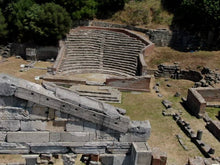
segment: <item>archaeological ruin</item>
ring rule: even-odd
[[[149,120],[131,120],[126,113],[126,109],[119,108],[114,104],[123,102],[122,92],[129,92],[136,95],[154,93],[165,108],[160,115],[166,117],[171,116],[177,126],[202,155],[208,158],[195,157],[188,160],[188,165],[210,165],[220,162],[220,157],[216,157],[215,152],[219,150],[202,138],[202,130],[192,129],[193,125],[183,119],[182,113],[170,99],[171,98],[163,94],[162,84],[172,91],[172,86],[169,81],[170,79],[187,80],[194,84],[188,90],[188,94],[186,100],[178,90],[173,95],[177,101],[182,100],[181,106],[197,117],[202,117],[206,123],[206,127],[215,137],[219,142],[220,134],[220,127],[219,120],[214,120],[207,116],[206,107],[220,107],[220,89],[213,86],[220,81],[220,75],[208,68],[204,68],[201,72],[189,69],[181,69],[179,63],[169,64],[160,64],[157,69],[149,69],[145,61],[152,53],[155,45],[168,46],[171,39],[171,33],[165,29],[155,30],[145,29],[136,27],[93,21],[89,21],[71,30],[64,40],[59,41],[59,47],[39,47],[33,49],[24,44],[11,44],[13,54],[29,60],[40,60],[44,57],[51,57],[52,67],[44,68],[48,73],[38,76],[36,80],[38,84],[6,74],[0,74],[0,154],[20,154],[26,161],[26,165],[43,164],[53,164],[54,159],[62,159],[64,165],[74,165],[78,154],[81,158],[80,161],[87,165],[167,165],[168,155],[163,151],[148,144],[152,129]],[[185,151],[191,150],[184,143],[182,137],[178,134],[174,135]],[[36,61],[32,61],[19,71],[24,72],[29,69],[33,69]],[[163,80],[156,82],[151,93],[152,77]],[[9,47],[4,52],[5,56],[9,54]],[[145,97],[141,103],[145,106]],[[162,130],[159,137],[163,139]],[[146,35],[139,35],[140,31]],[[152,114],[156,116],[153,108]],[[34,59],[31,57],[34,51]]]
[[[65,88],[59,87],[51,83],[43,83],[43,86],[3,74],[0,74],[0,98],[1,112],[0,117],[1,133],[0,153],[7,154],[27,154],[31,153],[38,154],[71,153],[80,154],[99,154],[106,161],[107,158],[109,162],[117,160],[121,164],[126,164],[127,161],[132,162],[131,164],[142,164],[151,165],[152,152],[146,142],[150,138],[151,127],[149,121],[131,121],[126,115],[126,110],[114,107],[108,104],[96,100],[81,96],[76,93]]]

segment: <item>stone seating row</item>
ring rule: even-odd
[[[62,73],[64,75],[74,73],[89,73],[87,72],[92,73],[99,73],[112,75],[126,77],[130,77],[131,75],[123,73],[119,71],[117,71],[110,69],[103,69],[105,68],[99,69],[101,68],[95,69],[84,69],[86,68],[82,69],[69,70],[65,71],[58,71],[58,73]]]
[[[133,76],[135,75],[136,71],[135,69],[131,69],[124,67],[123,67],[119,65],[105,64],[103,64],[103,68],[106,69],[110,69],[122,72]]]
[[[121,72],[125,75],[135,75],[137,68],[137,62],[139,54],[144,47],[145,46],[142,42],[123,33],[107,30],[93,30],[84,29],[82,30],[74,31],[67,36],[67,40],[65,41],[67,53],[66,54],[60,68],[64,72],[70,72],[75,70],[79,71],[84,69],[87,70],[89,69],[94,70],[99,69],[110,70],[116,72]]]

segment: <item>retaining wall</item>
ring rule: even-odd
[[[110,86],[115,87],[122,91],[138,91],[149,92],[150,90],[150,85],[151,77],[147,76],[149,77],[142,77],[126,78],[107,78],[105,83],[106,83],[107,86]]]
[[[17,43],[13,43],[11,46],[11,55],[18,55],[25,59],[27,59],[26,54],[26,48],[35,48],[36,50],[36,56],[37,60],[42,60],[53,59],[51,58],[56,59],[58,52],[58,47],[52,46],[40,46],[33,44],[25,43],[21,44]]]

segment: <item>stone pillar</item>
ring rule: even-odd
[[[203,139],[202,138],[203,131],[199,130],[197,132],[197,139],[199,140]]]
[[[24,155],[21,157],[25,158],[26,162],[26,165],[33,165],[37,164],[37,157],[38,159],[39,155]]]
[[[143,142],[134,142],[133,144],[132,142],[131,157],[131,165],[151,165],[152,156],[152,152],[149,147],[147,143]]]

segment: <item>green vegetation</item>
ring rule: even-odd
[[[102,18],[111,16],[114,12],[118,10],[123,8],[126,0],[89,0],[37,0],[0,0],[0,5],[1,9],[0,14],[0,38],[3,39],[6,37],[13,42],[15,41],[22,42],[32,42],[40,44],[53,45],[57,44],[57,41],[65,36],[65,34],[69,31],[71,27],[72,21],[79,20],[92,19],[95,17]],[[6,26],[9,30],[7,32]]]
[[[218,116],[218,112],[220,111],[220,108],[206,107],[206,112],[207,112],[209,117],[214,120],[217,120],[216,116]]]
[[[5,14],[8,21],[9,32],[9,37],[20,42],[31,41],[42,44],[46,44],[50,43],[51,45],[54,44],[66,34],[69,30],[71,26],[71,19],[69,15],[65,9],[59,5],[52,3],[38,4],[31,0],[20,0],[13,2],[9,3],[5,9]]]
[[[128,25],[141,26],[153,28],[176,27],[188,30],[198,35],[202,38],[206,38],[211,35],[210,39],[219,42],[219,32],[218,28],[220,25],[220,0],[194,0],[196,1],[188,0],[121,0],[46,0],[0,0],[0,5],[1,9],[0,14],[0,33],[1,39],[7,37],[13,41],[17,41],[21,42],[32,41],[42,44],[55,44],[60,38],[64,37],[64,34],[70,30],[72,21],[80,20],[84,20],[96,18],[100,19],[109,19],[116,22],[124,23]],[[212,45],[216,47],[216,44]]]
[[[145,0],[141,1],[130,1],[130,2],[126,4],[124,9],[116,13],[112,18],[112,20],[130,25],[136,26],[136,25],[149,27],[154,26],[159,24],[162,25],[166,26],[170,25],[172,21],[173,15],[164,10],[163,9],[160,0]]]
[[[1,39],[5,38],[8,32],[7,29],[7,22],[6,24],[5,19],[2,13],[1,8],[0,10],[0,42],[1,40]]]

